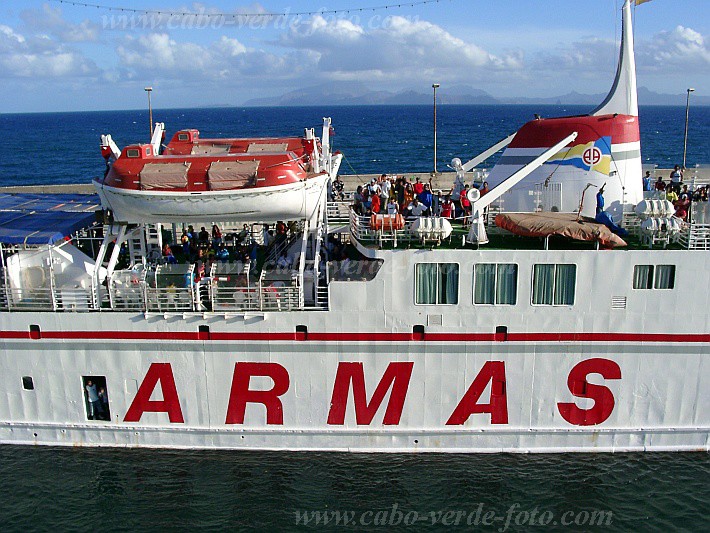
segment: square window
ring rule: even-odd
[[[24,376],[22,377],[22,381],[23,389],[26,390],[34,390],[33,378],[30,376]]]
[[[474,304],[481,305],[515,305],[517,301],[517,283],[518,267],[514,264],[476,264],[474,270]]]
[[[422,263],[415,266],[415,304],[420,305],[454,305],[458,303],[459,269],[459,265],[454,263],[445,263],[441,264],[433,263]]]
[[[533,288],[532,301],[533,305],[541,305],[570,306],[574,304],[576,285],[576,264],[536,264],[533,269]]]
[[[675,265],[657,265],[656,269],[654,285],[654,289],[673,289],[675,280]]]
[[[635,265],[634,269],[633,286],[634,289],[651,289],[652,287],[654,276],[654,269],[653,265]]]

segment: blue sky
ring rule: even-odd
[[[5,0],[0,15],[0,112],[143,108],[145,97],[143,86],[153,85],[155,107],[192,107],[223,104],[238,105],[250,98],[278,95],[290,90],[328,83],[360,82],[372,89],[428,91],[433,80],[445,87],[467,85],[500,96],[555,96],[574,91],[587,94],[607,92],[616,64],[622,0],[443,0],[430,4],[384,10],[281,18],[275,20],[253,19],[242,25],[222,23],[219,17],[201,20],[204,27],[195,27],[195,17],[142,19],[137,15],[42,0]],[[679,94],[694,86],[698,95],[710,95],[710,0],[654,0],[636,8],[635,28],[639,84],[657,92]],[[250,3],[218,0],[204,2],[95,0],[98,5],[203,13],[288,13],[324,9],[354,9],[389,4],[388,0],[301,2],[274,0]]]

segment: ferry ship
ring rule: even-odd
[[[487,179],[492,189],[486,194],[470,193],[471,213],[466,219],[363,217],[346,203],[328,202],[325,183],[337,173],[338,155],[330,152],[327,120],[319,143],[307,132],[309,162],[301,158],[294,170],[328,178],[290,180],[295,188],[314,183],[316,190],[304,210],[240,214],[244,201],[222,217],[212,207],[214,191],[184,169],[168,190],[156,190],[156,172],[147,172],[148,186],[140,185],[145,164],[202,165],[219,161],[250,161],[253,179],[262,167],[244,154],[225,156],[238,142],[211,142],[222,147],[199,153],[199,143],[160,152],[155,142],[118,151],[104,138],[104,147],[115,160],[106,177],[97,181],[102,206],[94,197],[4,195],[0,198],[2,270],[0,297],[0,439],[2,443],[83,446],[414,452],[584,452],[709,450],[710,308],[708,285],[710,226],[706,203],[694,205],[688,224],[675,218],[663,199],[645,198],[641,186],[641,162],[630,0],[625,0],[619,66],[607,100],[588,116],[534,120],[468,163],[454,162],[459,182],[469,181],[480,162],[505,148]],[[218,228],[215,239],[228,254],[200,273],[200,261],[177,261],[163,245],[179,248],[182,229],[190,225]],[[631,235],[618,237],[599,221],[592,195],[603,187],[606,206],[599,211]],[[277,163],[300,158],[288,142],[266,142]],[[233,256],[240,243],[257,258]],[[273,240],[263,225],[278,222]],[[247,181],[229,188],[258,188]]]

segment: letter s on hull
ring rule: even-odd
[[[569,390],[575,397],[592,399],[596,403],[589,409],[581,409],[575,403],[559,402],[557,406],[562,417],[571,424],[579,426],[588,426],[601,424],[609,418],[615,406],[614,396],[610,389],[601,385],[590,384],[587,380],[588,374],[599,374],[606,379],[621,379],[621,369],[615,361],[599,358],[593,358],[581,362],[574,366],[569,374],[567,382]]]

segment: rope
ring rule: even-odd
[[[188,11],[180,11],[134,8],[106,5],[70,0],[48,0],[56,3],[70,5],[76,7],[101,9],[110,11],[146,15],[186,16],[191,17],[203,17],[208,19],[219,18],[273,18],[297,16],[309,16],[329,14],[330,15],[377,11],[421,6],[431,4],[436,4],[444,0],[423,0],[395,3],[369,7],[334,9],[324,9],[309,11],[274,13],[196,13]]]

